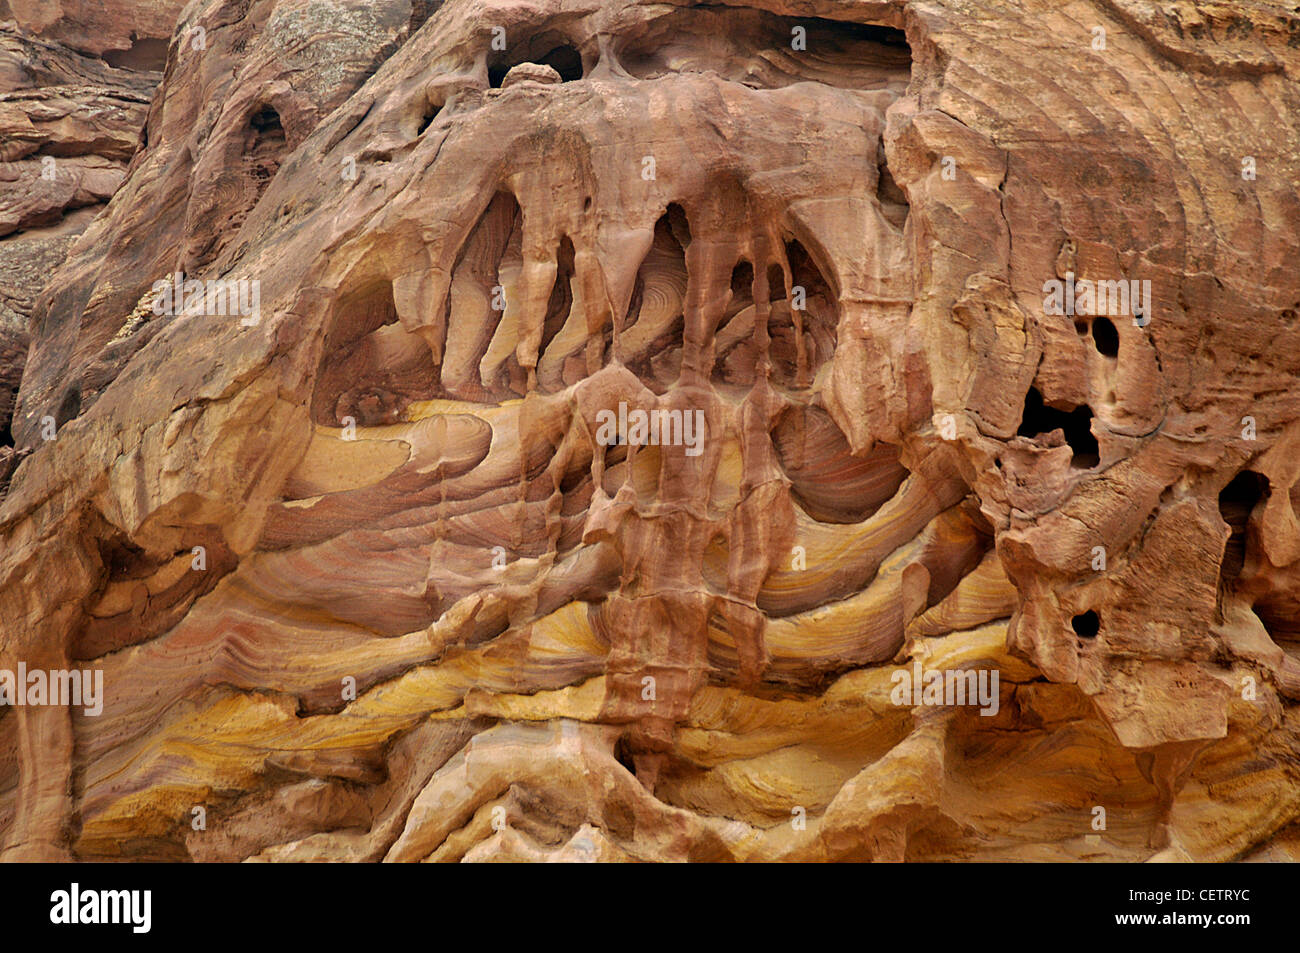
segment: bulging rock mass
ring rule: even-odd
[[[720,5],[622,0],[118,0],[98,5],[0,0],[0,832],[4,859],[256,861],[1295,860],[1300,853],[1300,270],[1300,16],[1292,4],[1091,0],[744,0]]]

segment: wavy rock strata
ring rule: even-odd
[[[102,709],[17,705],[0,714],[0,823],[8,856],[222,860],[605,860],[1292,859],[1300,798],[1297,775],[1300,417],[1291,383],[1300,367],[1298,16],[1274,4],[1179,3],[758,0],[733,6],[546,0],[519,3],[211,0],[184,7],[139,135],[43,78],[27,96],[27,121],[65,111],[22,141],[129,166],[97,192],[113,194],[29,309],[30,353],[0,351],[19,390],[10,428],[16,472],[0,508],[0,669],[102,672]],[[1109,314],[1050,308],[1050,282],[1110,295]],[[27,192],[3,205],[23,225],[82,203]],[[20,10],[13,35],[72,45],[94,24],[37,25]],[[116,75],[157,55],[135,38],[102,55]],[[954,677],[989,690],[977,704],[927,690]],[[1132,279],[1149,303],[1117,299]]]

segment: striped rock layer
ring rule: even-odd
[[[0,713],[0,829],[7,858],[382,861],[1292,859],[1299,848],[1300,394],[1300,271],[1300,18],[1281,4],[1115,0],[753,0],[728,6],[567,0],[409,2],[405,0],[207,0],[183,9],[124,178],[35,298],[8,439],[16,469],[0,506],[0,670],[90,670],[103,675],[102,708],[16,704]],[[188,282],[258,283],[255,315],[206,294],[192,311],[154,304]],[[1110,314],[1052,313],[1049,281],[1104,287]],[[14,26],[68,45],[98,34],[73,13]],[[119,74],[159,51],[105,40],[98,54]],[[981,703],[923,689],[956,676],[993,688]],[[1150,282],[1146,308],[1115,302],[1129,281]],[[634,415],[654,412],[658,441],[633,429]],[[94,129],[68,119],[47,141]]]

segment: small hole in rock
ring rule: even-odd
[[[1091,431],[1092,412],[1086,404],[1066,411],[1047,406],[1037,388],[1031,387],[1026,396],[1021,425],[1016,433],[1021,436],[1035,438],[1059,429],[1063,431],[1066,442],[1074,452],[1071,465],[1080,469],[1087,469],[1099,464],[1099,448],[1097,440]]]
[[[691,232],[686,214],[682,206],[677,203],[670,203],[667,208],[665,214],[668,220],[669,227],[674,237],[684,250],[691,242]]]
[[[1099,633],[1100,621],[1098,614],[1094,611],[1090,610],[1084,613],[1076,615],[1071,620],[1072,629],[1082,638],[1093,638]]]
[[[417,135],[422,135],[436,117],[440,111],[440,107],[429,102],[424,109],[422,119],[417,131]]]
[[[259,197],[266,184],[277,172],[281,157],[286,147],[286,138],[279,114],[272,106],[264,105],[251,116],[249,122],[250,133],[245,151],[245,160],[249,174],[256,183]]]
[[[1112,322],[1107,317],[1098,317],[1093,323],[1092,332],[1094,343],[1098,352],[1104,356],[1111,357],[1118,357],[1119,341],[1117,330]]]
[[[742,260],[736,264],[733,269],[730,284],[732,296],[733,307],[740,302],[751,299],[754,274],[752,265],[747,261]]]
[[[614,754],[617,761],[628,771],[634,775],[636,774],[635,761],[633,753],[629,744],[623,738],[619,738],[615,745]]]
[[[15,442],[12,432],[12,417],[17,401],[18,387],[13,387],[6,403],[6,411],[0,421],[0,447],[15,447]]]
[[[1225,580],[1237,577],[1244,566],[1247,546],[1247,527],[1251,513],[1268,494],[1268,480],[1260,474],[1244,469],[1235,476],[1219,494],[1219,505],[1220,515],[1230,530],[1220,568],[1220,575]]]

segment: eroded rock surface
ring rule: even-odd
[[[152,93],[161,78],[162,62],[111,65],[105,59],[51,40],[48,33],[58,34],[58,21],[41,21],[44,29],[34,33],[12,21],[0,22],[0,425],[0,494],[23,454],[15,447],[10,427],[29,342],[28,325],[39,295],[66,258],[72,245],[120,186],[139,141]],[[113,31],[100,35],[100,42],[111,41]]]
[[[102,672],[102,708],[24,704],[0,714],[0,824],[9,857],[307,860],[599,860],[1290,859],[1294,852],[1300,645],[1300,417],[1291,383],[1300,367],[1298,16],[1281,5],[1011,2],[758,0],[735,6],[544,0],[519,3],[208,0],[180,13],[142,132],[69,118],[45,142],[84,142],[127,167],[120,185],[29,309],[31,342],[10,430],[18,466],[0,509],[0,669]],[[49,116],[63,101],[42,82],[29,97]],[[933,697],[934,677],[984,695]],[[1050,284],[1070,285],[1070,306],[1052,308]]]

